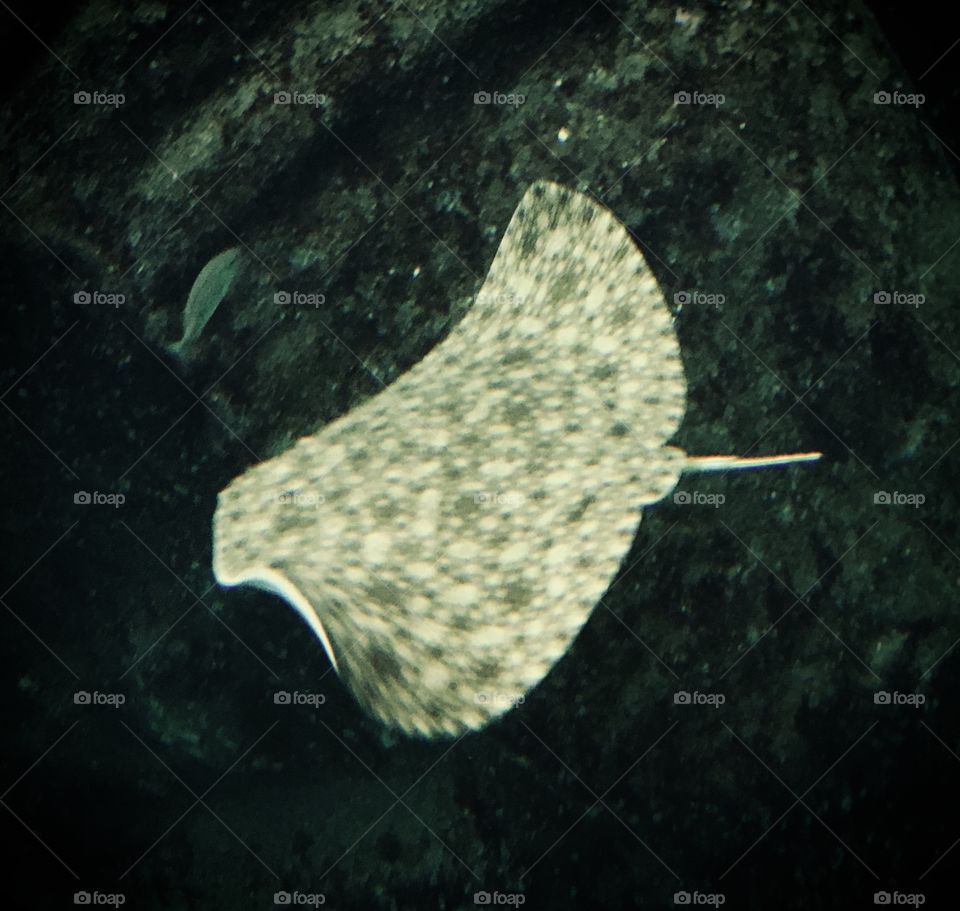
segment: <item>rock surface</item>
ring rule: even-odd
[[[860,4],[714,3],[710,4],[410,2],[296,4],[223,11],[95,4],[68,22],[0,117],[3,168],[0,277],[8,318],[2,345],[5,623],[0,648],[7,737],[0,781],[14,865],[41,873],[11,888],[10,908],[80,891],[126,894],[129,907],[270,907],[275,892],[322,894],[331,908],[470,908],[476,892],[523,893],[526,908],[667,906],[682,890],[759,908],[864,903],[877,891],[933,894],[948,889],[960,731],[957,722],[956,391],[959,387],[957,180],[921,104],[874,104],[875,92],[916,93]],[[694,453],[824,450],[818,466],[681,481],[682,492],[725,498],[719,507],[668,502],[647,513],[619,576],[568,654],[522,706],[490,729],[456,742],[421,743],[389,736],[350,701],[305,626],[276,598],[212,587],[209,525],[217,491],[246,466],[276,453],[388,384],[435,345],[469,306],[520,196],[539,177],[590,190],[633,230],[671,303],[683,291],[724,297],[716,307],[691,294],[676,315],[691,393],[677,444]],[[189,374],[167,359],[193,278],[215,253],[238,243],[246,264],[200,339]],[[123,706],[74,704],[77,691],[126,696]],[[323,695],[322,706],[274,704],[277,691]],[[308,306],[276,303],[279,292],[311,294]],[[876,303],[874,294],[896,292],[925,301]],[[106,95],[75,105],[75,91]]]

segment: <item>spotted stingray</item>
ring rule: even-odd
[[[478,729],[522,700],[564,654],[609,585],[635,536],[642,510],[672,492],[682,472],[756,467],[818,458],[819,452],[744,460],[730,456],[692,457],[668,443],[685,413],[686,383],[673,321],[657,282],[622,223],[585,194],[540,180],[528,189],[514,213],[474,305],[446,339],[392,385],[283,453],[246,471],[221,491],[214,521],[214,573],[222,586],[255,585],[281,595],[307,620],[346,686],[364,708],[387,724],[426,737]]]

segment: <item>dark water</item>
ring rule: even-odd
[[[0,685],[4,725],[0,796],[7,865],[3,907],[270,908],[284,903],[345,909],[666,907],[683,904],[799,908],[948,904],[954,891],[958,754],[956,394],[960,380],[956,69],[952,32],[922,7],[768,4],[416,3],[87,7],[54,12],[34,3],[0,8],[5,94],[0,131],[0,287],[6,315],[0,346],[2,446]],[[682,492],[647,512],[616,579],[568,653],[515,712],[462,740],[419,741],[392,734],[358,708],[301,620],[274,596],[214,585],[210,525],[218,491],[236,475],[377,393],[441,341],[477,291],[518,198],[539,177],[591,192],[629,226],[674,309],[689,386],[687,414],[675,441],[692,453],[823,450],[821,464],[761,473],[684,478]],[[192,281],[211,256],[237,245],[247,263],[183,364],[169,357]],[[283,309],[273,302],[278,288],[317,294],[316,306]],[[675,302],[682,291],[724,296],[722,306]],[[314,104],[273,104],[282,91],[325,96]],[[474,104],[481,91],[502,94],[504,103]]]

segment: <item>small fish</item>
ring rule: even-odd
[[[202,269],[192,285],[183,314],[183,334],[181,339],[168,346],[168,351],[182,360],[185,356],[185,351],[199,336],[228,292],[236,276],[240,250],[236,247],[225,250],[211,259]]]

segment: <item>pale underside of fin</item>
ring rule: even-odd
[[[585,195],[541,180],[530,187],[515,212],[472,308],[442,343],[388,388],[279,456],[246,471],[221,492],[214,522],[214,572],[223,585],[259,584],[281,594],[306,618],[360,705],[391,726],[426,736],[460,733],[481,727],[516,704],[562,656],[609,585],[636,534],[642,509],[668,495],[683,471],[749,467],[744,460],[692,459],[668,442],[684,414],[686,386],[671,314],[638,248],[612,214]]]
[[[277,571],[269,569],[260,569],[258,574],[229,584],[236,585],[248,585],[277,595],[285,599],[305,621],[320,641],[335,670],[339,670],[335,653],[322,622],[312,604],[292,582]]]

